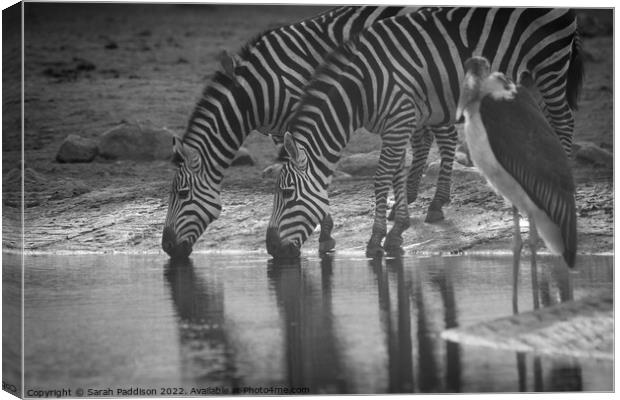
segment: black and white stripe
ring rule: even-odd
[[[375,247],[385,233],[385,199],[387,195],[388,179],[394,178],[395,190],[401,173],[393,167],[401,163],[401,142],[410,138],[405,134],[412,131],[394,129],[390,122],[396,118],[418,127],[453,125],[465,60],[473,56],[483,56],[490,60],[492,70],[498,70],[515,79],[524,74],[529,74],[543,97],[551,124],[566,150],[570,149],[574,121],[572,112],[581,82],[582,67],[578,54],[578,40],[575,14],[568,9],[516,8],[427,8],[415,13],[380,21],[332,54],[315,75],[289,125],[297,146],[308,154],[308,171],[301,179],[310,181],[294,189],[309,188],[303,195],[317,204],[327,204],[326,188],[342,149],[349,140],[351,132],[362,126],[381,135],[383,140],[382,159],[375,181],[376,206],[374,227],[369,247]],[[316,216],[328,212],[327,207],[310,212],[310,205],[303,221],[286,236],[279,232],[282,243],[307,237],[320,221]],[[396,227],[388,236],[387,246],[395,244],[408,220],[407,209],[397,202]],[[270,221],[272,227],[292,226],[289,207],[285,205]],[[282,169],[280,179],[288,179],[287,175],[300,175],[293,162]],[[298,202],[295,206],[296,219],[300,220],[303,208]],[[394,103],[393,96],[397,93],[402,102]],[[320,189],[313,193],[311,187]]]
[[[195,168],[186,168],[187,160],[180,156],[181,163],[175,182],[191,182],[182,189],[174,183],[170,195],[168,212],[162,242],[165,251],[170,254],[189,253],[193,245],[211,221],[218,217],[221,206],[219,193],[224,171],[229,167],[237,151],[248,135],[254,130],[277,134],[286,123],[303,92],[303,88],[325,56],[340,44],[379,20],[415,10],[407,7],[338,7],[315,17],[290,25],[271,30],[260,35],[243,48],[238,55],[225,57],[222,63],[222,71],[216,73],[205,89],[192,114],[185,134],[180,142],[195,153]],[[180,193],[186,194],[189,189],[189,194],[183,199]]]
[[[572,25],[567,26],[565,21],[560,21],[552,18],[542,22],[546,25],[542,31],[535,32],[541,26],[534,26],[529,31],[522,28],[535,13],[526,9],[478,9],[464,16],[459,29],[458,39],[466,46],[470,44],[468,34],[472,37],[480,36],[474,55],[493,55],[494,61],[492,68],[512,74],[513,80],[519,78],[514,71],[528,54],[520,54],[515,50],[521,47],[528,47],[537,54],[528,63],[527,68],[541,64],[541,58],[550,57],[538,71],[536,85],[539,91],[544,97],[541,107],[557,134],[567,155],[571,155],[574,123],[572,111],[577,109],[576,101],[583,77],[583,66],[579,51],[580,41]],[[456,133],[449,125],[434,132],[441,155],[441,163],[436,192],[428,210],[426,221],[431,222],[443,219],[442,206],[450,201],[451,174],[457,138]],[[412,203],[416,198],[422,170],[430,148],[426,142],[422,142],[426,149],[416,147],[416,138],[412,136],[412,145],[415,153],[408,179],[408,202]],[[553,32],[558,39],[553,43],[543,40],[544,32]],[[566,51],[567,46],[572,46],[570,60],[560,55]],[[446,15],[446,20],[459,15],[456,10],[453,15]],[[524,36],[518,37],[509,32],[523,32]],[[513,54],[508,57],[495,57],[496,54]],[[503,33],[497,34],[498,29],[505,26]],[[534,48],[531,43],[538,43],[539,49]],[[569,35],[560,38],[563,31]],[[560,72],[565,67],[566,71]]]

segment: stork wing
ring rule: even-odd
[[[568,158],[565,153],[560,142],[553,129],[549,124],[533,98],[524,87],[519,86],[514,100],[496,100],[488,96],[482,99],[480,107],[481,119],[486,129],[491,147],[497,160],[516,180],[539,208],[546,212],[552,221],[561,227],[564,244],[566,249],[575,249],[576,235],[575,187]],[[569,254],[563,254],[567,262],[572,268],[574,261],[574,250]]]

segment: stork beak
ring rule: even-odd
[[[490,68],[489,61],[482,57],[472,57],[466,61],[464,65],[465,73],[462,83],[461,90],[457,106],[456,117],[456,121],[460,122],[464,121],[464,113],[465,109],[477,100],[481,89],[480,86],[482,81],[487,78],[490,72]]]

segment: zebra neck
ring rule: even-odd
[[[341,109],[332,109],[332,113],[326,116],[326,114],[305,114],[294,121],[295,125],[291,125],[297,141],[305,151],[310,161],[312,174],[320,181],[324,188],[328,186],[330,179],[342,155],[342,151],[348,143],[352,133],[363,126],[362,121],[355,118],[356,111],[350,114]],[[324,123],[330,121],[331,125]]]
[[[247,94],[243,88],[221,73],[217,73],[205,90],[202,97],[197,104],[191,117],[183,141],[199,151],[203,168],[213,183],[220,185],[225,170],[230,166],[240,148],[249,134],[258,124],[251,114]]]
[[[407,137],[415,127],[418,114],[410,97],[397,83],[388,76],[382,78],[380,90],[372,90],[378,86],[376,76],[365,70],[357,58],[350,52],[348,57],[343,57],[316,76],[314,81],[307,87],[307,93],[290,123],[291,130],[295,135],[296,140],[303,146],[321,176],[327,177],[332,174],[341,156],[342,151],[349,142],[352,133],[363,127],[375,134]]]

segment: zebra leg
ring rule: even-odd
[[[323,221],[321,223],[321,229],[319,239],[319,253],[322,254],[326,253],[334,249],[336,244],[335,240],[331,237],[331,233],[333,229],[333,221],[331,215],[327,214]]]
[[[412,151],[412,161],[407,180],[406,188],[407,198],[407,203],[410,204],[416,200],[418,193],[420,180],[426,163],[431,145],[433,141],[433,137],[429,129],[425,127],[413,132],[410,140]],[[393,221],[395,217],[395,207],[393,207],[388,217],[388,220]]]
[[[387,144],[388,138],[384,136],[379,162],[376,171],[374,180],[375,196],[375,218],[372,230],[372,234],[367,244],[366,253],[368,257],[374,257],[382,255],[384,251],[381,243],[387,232],[386,212],[387,208],[387,196],[392,183],[392,179],[400,164],[406,143],[402,146],[398,146],[398,143]]]
[[[403,152],[399,168],[394,175],[393,185],[394,183],[395,204],[393,208],[395,211],[396,217],[394,225],[387,235],[384,244],[384,248],[388,254],[398,255],[402,254],[402,245],[403,241],[402,234],[410,225],[410,223],[406,193],[406,181],[407,175],[405,165],[405,152]]]
[[[433,132],[439,149],[441,161],[438,176],[436,191],[435,195],[428,209],[425,222],[430,223],[442,221],[445,218],[442,210],[442,206],[450,202],[451,176],[453,165],[455,151],[458,137],[456,129],[454,125],[439,127],[434,127]]]

